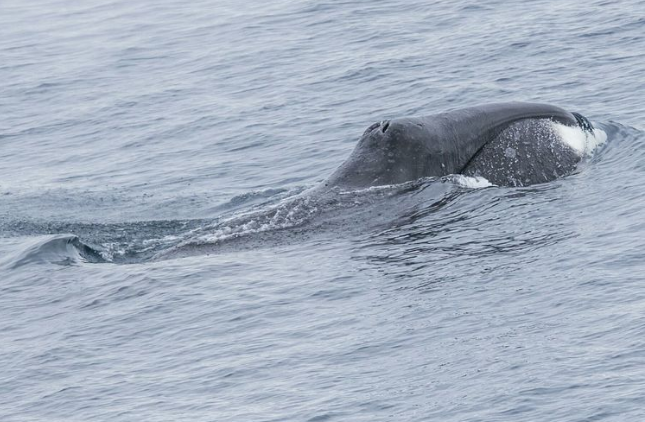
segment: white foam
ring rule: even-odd
[[[592,133],[585,131],[579,127],[573,127],[557,123],[553,123],[554,128],[564,142],[582,156],[585,155],[591,155],[595,149],[606,142],[607,136],[605,132],[599,128],[595,128]]]
[[[487,187],[496,186],[489,181],[485,178],[480,176],[467,176],[459,174],[460,175],[455,175],[451,178],[455,183],[462,187],[473,189],[478,189]]]

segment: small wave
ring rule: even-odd
[[[104,262],[100,254],[93,248],[81,242],[77,235],[54,235],[52,236],[43,236],[32,239],[24,245],[19,252],[5,260],[2,264],[3,267],[10,269],[18,268],[26,265],[45,264],[72,265],[88,262]]]

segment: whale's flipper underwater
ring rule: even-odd
[[[351,155],[323,184],[323,188],[361,189],[372,186],[397,184],[426,177],[438,177],[454,174],[483,177],[499,186],[525,186],[550,181],[573,172],[582,158],[603,140],[587,119],[578,113],[572,113],[558,107],[544,104],[511,102],[477,106],[424,117],[394,119],[373,124],[365,131]]]

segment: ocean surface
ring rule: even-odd
[[[2,0],[0,7],[0,421],[9,422],[52,421],[307,421],[639,421],[645,416],[645,1],[532,1],[304,0],[248,1]],[[519,188],[497,187],[456,177],[354,192],[341,192],[331,201],[307,194],[347,158],[364,129],[376,121],[502,101],[544,102],[582,113],[607,134],[607,141],[571,175],[549,183]]]

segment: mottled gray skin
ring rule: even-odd
[[[438,177],[453,174],[482,175],[497,185],[519,186],[545,182],[571,172],[580,160],[580,155],[563,143],[550,125],[543,124],[549,120],[570,126],[589,125],[587,120],[558,107],[542,104],[512,102],[482,105],[419,118],[401,118],[374,124],[367,129],[350,156],[323,184],[327,187],[339,187],[343,189],[357,189],[381,185],[397,184],[425,177]]]

